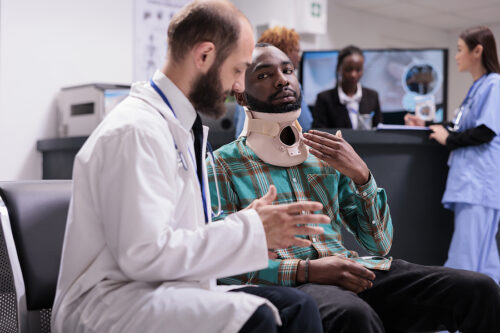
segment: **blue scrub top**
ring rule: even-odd
[[[462,119],[459,124],[458,132],[484,125],[493,131],[496,135],[491,142],[475,146],[470,146],[456,149],[450,154],[449,164],[450,168],[445,191],[442,202],[446,208],[453,209],[453,203],[466,203],[479,205],[496,209],[500,209],[500,89],[500,75],[496,73],[491,73],[479,79],[471,90],[463,105]]]

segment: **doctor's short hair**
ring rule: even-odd
[[[470,51],[471,51],[478,45],[482,45],[483,49],[482,56],[482,63],[488,73],[494,72],[496,73],[500,73],[500,66],[497,54],[496,42],[494,36],[492,32],[488,27],[484,26],[480,26],[476,27],[470,28],[464,31],[460,34],[460,38],[464,41]]]
[[[219,0],[211,1],[194,1],[185,6],[173,16],[168,28],[168,44],[169,52],[174,61],[181,62],[187,53],[197,44],[203,42],[212,42],[215,46],[217,54],[216,62],[222,63],[236,46],[240,32],[240,19],[245,17],[230,1]]]

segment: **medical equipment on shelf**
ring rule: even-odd
[[[110,84],[94,83],[90,84],[66,87],[61,89],[56,98],[57,104],[57,129],[59,137],[78,136],[89,136],[109,111],[122,101],[129,93],[130,85]]]

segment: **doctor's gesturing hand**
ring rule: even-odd
[[[350,144],[342,138],[341,132],[339,130],[335,135],[328,133],[315,130],[311,130],[304,134],[304,143],[311,147],[310,153],[324,161],[344,175],[352,179],[357,185],[361,185],[365,184],[369,181],[370,173],[366,164],[354,150]]]
[[[266,235],[267,244],[269,249],[280,248],[285,248],[293,245],[303,247],[311,246],[311,241],[306,239],[295,237],[297,235],[315,235],[324,233],[324,228],[304,225],[307,224],[326,224],[330,222],[330,218],[322,214],[313,214],[313,212],[323,209],[323,205],[318,202],[304,201],[287,204],[275,205],[271,205],[277,196],[277,191],[275,186],[271,185],[267,193],[262,197],[253,201],[246,209],[255,209],[259,215],[263,224]],[[304,214],[306,212],[311,214]]]

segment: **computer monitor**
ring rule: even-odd
[[[402,124],[404,115],[408,112],[415,112],[415,96],[429,95],[433,97],[436,105],[436,121],[446,120],[447,100],[447,69],[448,49],[369,49],[363,51],[365,60],[363,76],[360,83],[365,87],[378,91],[381,108],[384,118],[384,123]],[[318,93],[335,87],[337,81],[335,73],[339,50],[330,50],[328,51],[307,51],[303,52],[301,63],[300,79],[306,103],[313,108],[315,104]]]

